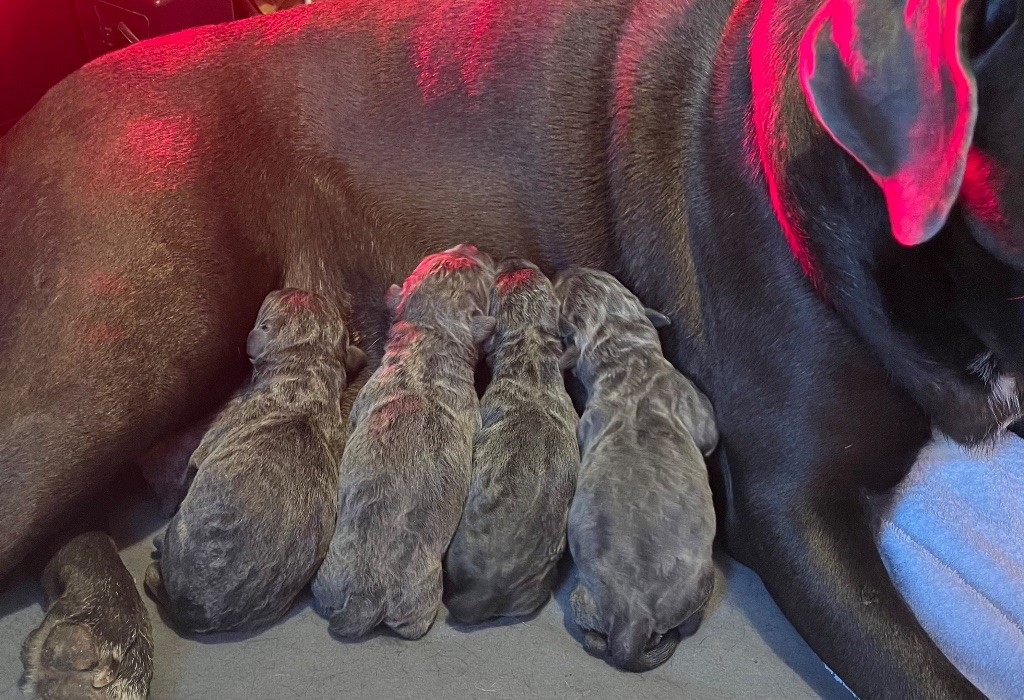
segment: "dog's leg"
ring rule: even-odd
[[[48,700],[82,698],[132,700],[146,698],[153,671],[153,644],[149,618],[132,578],[120,560],[113,542],[106,534],[94,531],[79,535],[63,547],[46,566],[42,577],[49,608],[42,625],[30,634],[23,645],[22,658],[30,688],[34,697]]]
[[[180,250],[169,251],[163,241],[171,232],[140,229],[96,235],[96,243],[62,267],[27,253],[21,268],[0,268],[5,281],[0,294],[0,429],[0,581],[49,533],[68,522],[90,498],[121,476],[126,466],[141,457],[157,440],[199,418],[228,396],[236,364],[244,362],[244,341],[260,302],[273,283],[272,273],[253,264],[248,270],[214,234],[188,229],[175,233]]]
[[[793,444],[786,467],[750,478],[754,472],[740,473],[742,454],[729,454],[735,503],[728,526],[730,547],[741,561],[757,571],[780,608],[813,648],[862,700],[923,698],[948,700],[985,697],[948,661],[924,631],[891,582],[878,553],[862,492],[848,483],[827,479],[838,464],[845,474],[857,471],[853,446],[828,466],[802,463],[800,448]],[[803,472],[800,479],[794,479],[794,468]]]

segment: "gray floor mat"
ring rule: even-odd
[[[145,598],[154,621],[156,666],[151,695],[154,700],[198,698],[224,700],[308,698],[472,698],[477,699],[538,698],[566,700],[627,698],[664,699],[795,700],[807,698],[846,700],[852,697],[834,678],[783,617],[754,573],[721,555],[713,610],[698,633],[683,641],[669,664],[641,675],[620,672],[587,654],[567,627],[564,611],[569,580],[556,597],[533,619],[472,629],[455,628],[440,620],[423,640],[408,642],[383,634],[358,643],[341,643],[328,636],[325,622],[310,609],[308,594],[288,617],[256,636],[216,635],[200,639],[182,639],[160,619],[152,600]],[[0,597],[0,697],[9,700],[21,699],[19,649],[24,636],[42,620],[41,589],[24,575]],[[146,500],[110,524],[131,573],[140,581],[150,557],[151,538],[161,524],[155,501]]]

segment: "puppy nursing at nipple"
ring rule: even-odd
[[[494,335],[484,344],[492,378],[481,401],[482,427],[475,440],[473,456],[474,478],[462,520],[446,557],[447,606],[455,619],[476,624],[492,617],[528,615],[547,602],[555,577],[555,567],[564,552],[566,525],[580,458],[576,435],[578,417],[564,385],[560,361],[563,348],[558,328],[558,303],[551,283],[535,265],[524,260],[508,260],[499,267],[489,309],[497,323]]]
[[[332,534],[337,506],[337,469],[347,430],[342,414],[342,397],[349,373],[355,373],[366,363],[363,352],[351,344],[340,306],[319,294],[288,288],[267,295],[246,345],[254,369],[250,384],[219,413],[189,461],[195,475],[188,492],[158,545],[158,559],[146,572],[146,586],[180,629],[197,632],[258,629],[284,614],[323,560]]]
[[[568,361],[587,394],[578,432],[582,460],[568,524],[568,543],[580,577],[569,601],[589,651],[609,654],[613,664],[630,671],[644,671],[668,661],[680,639],[680,625],[696,623],[713,590],[712,542],[715,534],[715,517],[704,457],[712,452],[719,440],[710,401],[664,358],[656,326],[668,325],[668,318],[647,308],[611,275],[596,270],[572,269],[559,276],[555,290],[561,302],[561,325]]]
[[[432,625],[442,600],[442,560],[458,525],[471,483],[473,439],[480,426],[480,408],[473,377],[479,350],[494,328],[494,319],[487,316],[488,294],[495,278],[492,260],[472,246],[460,245],[425,258],[400,287],[391,286],[387,302],[395,314],[381,363],[356,398],[350,416],[351,435],[340,466],[338,520],[328,554],[311,587],[319,610],[329,620],[332,633],[343,638],[361,637],[383,623],[405,639],[421,638]]]

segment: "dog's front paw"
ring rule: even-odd
[[[39,628],[32,632],[21,649],[29,696],[46,700],[133,700],[146,698],[152,674],[152,643],[148,620],[130,619],[113,610],[97,625],[96,615],[87,613],[81,617],[94,619],[93,624],[78,620],[79,615],[57,604],[50,611]]]
[[[130,576],[121,563],[112,542],[104,534],[90,533],[72,541],[52,560],[44,574],[44,586],[50,599],[50,608],[41,625],[28,636],[21,650],[28,696],[45,700],[140,700],[147,697],[153,670],[153,647],[151,627],[145,608]]]

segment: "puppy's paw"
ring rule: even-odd
[[[415,618],[398,622],[386,621],[386,623],[393,631],[404,639],[413,640],[422,638],[429,630],[432,626],[437,616],[437,607]]]
[[[93,624],[77,621],[75,614],[69,614],[58,605],[52,609],[40,627],[29,635],[23,647],[22,655],[29,696],[45,700],[141,700],[147,697],[152,673],[152,643],[148,622],[130,621],[112,612],[103,623]]]
[[[329,631],[336,636],[347,639],[363,637],[380,625],[384,618],[384,607],[380,600],[375,597],[353,594],[348,599],[342,608],[337,610],[325,609],[325,613],[329,618]]]
[[[584,632],[605,632],[606,628],[598,610],[597,605],[591,593],[582,583],[578,583],[570,595],[570,605],[576,625]]]

